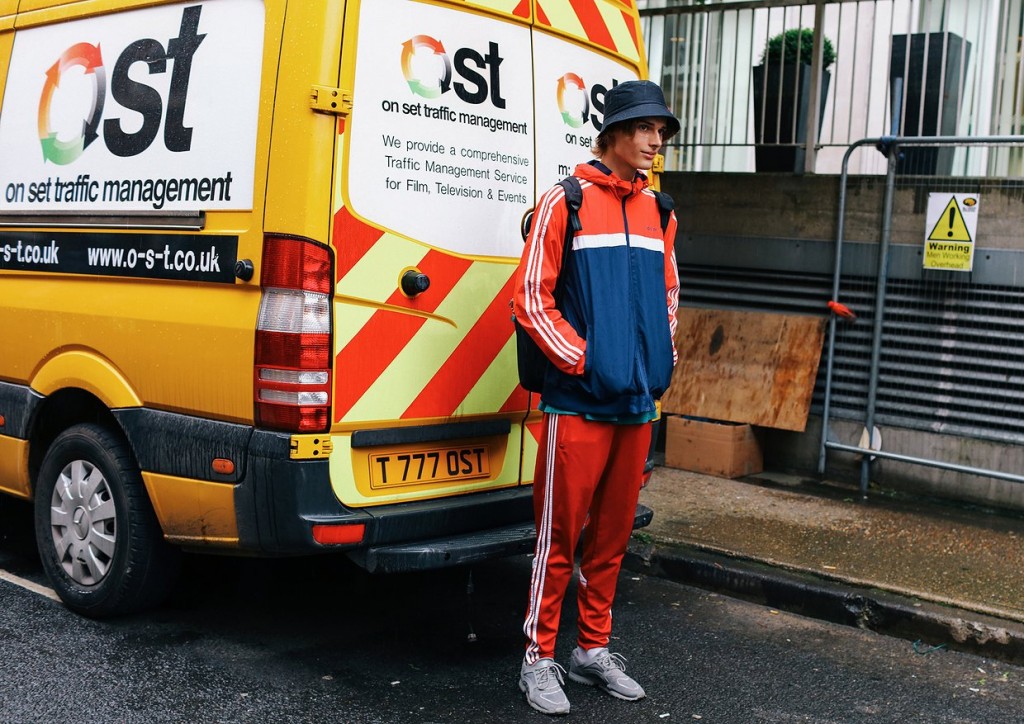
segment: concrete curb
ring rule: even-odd
[[[971,611],[927,602],[871,588],[855,586],[758,562],[700,550],[684,544],[644,543],[632,540],[623,563],[630,570],[725,594],[796,614],[869,630],[915,642],[915,652],[924,653],[937,647],[966,652],[1019,665],[1024,663],[1024,625]]]

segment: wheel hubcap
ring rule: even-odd
[[[62,471],[53,491],[50,514],[51,532],[58,560],[67,575],[80,585],[96,585],[107,575],[114,554],[116,537],[115,509],[110,487],[99,468],[84,460],[77,460],[68,464]]]
[[[87,512],[83,506],[76,508],[72,517],[75,535],[81,540],[85,540],[88,535],[89,529],[89,517]]]

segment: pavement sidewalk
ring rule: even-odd
[[[908,638],[921,653],[938,646],[971,652],[1024,665],[1024,516],[931,501],[905,499],[873,491],[865,502],[856,487],[767,473],[736,481],[658,466],[640,501],[654,510],[653,524],[634,535],[626,561],[629,567],[758,602],[776,608]]]

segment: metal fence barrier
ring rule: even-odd
[[[860,454],[860,490],[866,496],[873,457],[1014,482],[1024,482],[1024,474],[882,449],[872,443],[876,423],[1013,445],[1024,444],[1024,236],[1012,218],[1019,220],[1024,194],[1024,178],[922,176],[914,173],[913,163],[935,163],[969,151],[999,154],[1024,145],[1024,136],[938,137],[927,138],[892,136],[859,140],[847,149],[842,163],[832,301],[848,308],[858,321],[848,322],[833,314],[828,327],[822,431],[817,472],[825,474],[828,451]],[[849,213],[847,189],[849,161],[857,153],[874,153],[876,148],[885,157],[887,170],[882,207],[878,212],[877,274],[844,275],[844,247],[856,242],[845,238]],[[830,421],[835,418],[863,419],[865,433],[859,446],[830,440]],[[864,351],[871,351],[865,366]]]

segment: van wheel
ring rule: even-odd
[[[160,604],[172,586],[178,570],[178,551],[165,543],[140,475],[125,440],[107,429],[95,424],[79,424],[61,433],[48,449],[40,469],[35,492],[35,528],[37,545],[45,570],[56,592],[69,608],[85,616],[98,617],[132,613]]]

